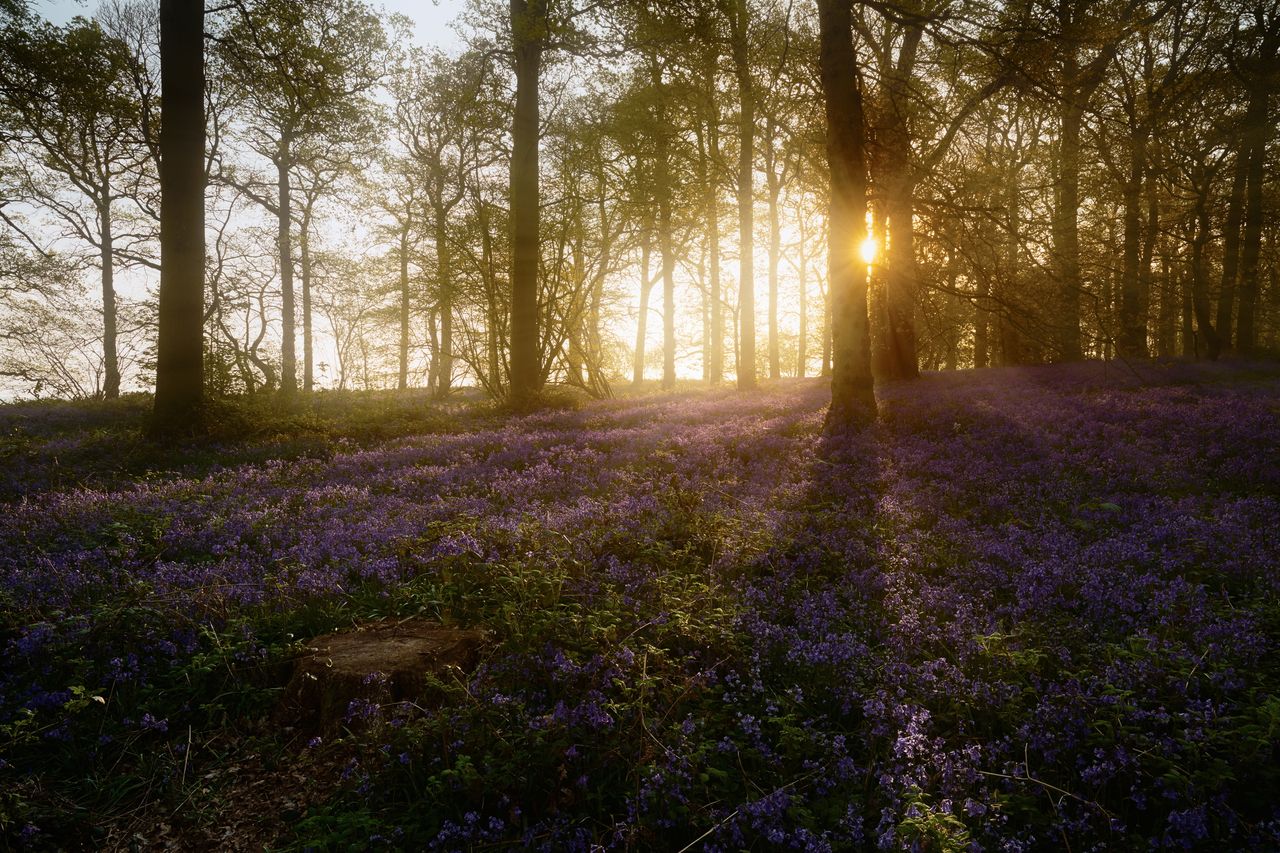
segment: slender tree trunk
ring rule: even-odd
[[[399,318],[398,377],[397,386],[399,390],[406,390],[408,386],[408,374],[411,304],[408,245],[410,224],[408,218],[402,223],[399,238]]]
[[[312,269],[309,247],[309,234],[311,222],[311,213],[309,208],[305,213],[300,224],[299,239],[299,268],[302,302],[303,348],[303,390],[308,393],[314,391],[314,361],[311,292]]]
[[[489,302],[488,308],[486,346],[489,381],[488,388],[494,396],[500,395],[506,386],[502,372],[503,368],[501,340],[503,334],[505,305],[498,297],[498,285],[493,253],[493,243],[488,206],[484,201],[478,199],[477,216],[481,239],[482,273]]]
[[[821,378],[829,378],[832,374],[832,353],[833,319],[830,287],[829,282],[823,290],[822,351],[822,361],[820,372]]]
[[[439,364],[439,373],[436,393],[442,397],[450,394],[452,389],[453,357],[453,301],[452,258],[448,238],[448,213],[442,206],[435,209],[435,240],[437,261],[438,310],[440,315]]]
[[[874,417],[875,403],[870,354],[870,332],[867,305],[866,267],[859,256],[859,247],[866,234],[866,165],[862,94],[859,87],[859,72],[852,42],[850,7],[846,0],[819,0],[820,70],[827,122],[827,155],[831,176],[828,244],[829,258],[828,285],[832,301],[832,399],[827,418],[828,426],[836,428],[865,423]]]
[[[1130,173],[1123,189],[1124,205],[1123,268],[1120,304],[1120,335],[1119,348],[1121,355],[1129,357],[1144,357],[1146,353],[1146,316],[1141,310],[1140,252],[1142,191],[1145,174],[1145,129],[1135,128],[1131,136],[1131,152]]]
[[[700,247],[699,252],[697,275],[701,295],[700,310],[702,350],[702,381],[706,384],[710,384],[710,364],[708,354],[711,336],[710,323],[710,308],[707,296],[709,292],[709,284],[707,280],[707,253],[705,245]]]
[[[1178,289],[1171,270],[1169,246],[1167,239],[1161,242],[1160,251],[1161,269],[1159,293],[1160,297],[1157,342],[1157,355],[1162,358],[1172,358],[1176,347],[1176,328],[1178,308]]]
[[[974,368],[986,368],[990,362],[990,315],[986,306],[990,297],[990,278],[985,274],[979,276],[977,282],[977,298],[975,303],[974,322]]]
[[[1196,228],[1192,243],[1191,272],[1191,299],[1199,337],[1204,343],[1207,357],[1211,360],[1216,360],[1220,352],[1220,341],[1212,324],[1208,291],[1208,274],[1205,250],[1211,238],[1209,210],[1210,179],[1207,174],[1202,177],[1195,206]]]
[[[277,236],[281,283],[282,315],[281,392],[287,395],[296,392],[298,388],[296,362],[295,302],[291,240],[290,155],[289,149],[290,141],[287,136],[282,139],[276,162],[278,174],[278,232]]]
[[[512,230],[512,248],[509,395],[517,404],[529,401],[538,390],[540,377],[538,296],[539,234],[539,165],[538,146],[540,111],[539,84],[543,46],[548,24],[546,0],[511,0],[510,7],[516,79],[516,92],[512,139],[512,157],[510,169],[510,195]]]
[[[746,0],[732,0],[730,19],[731,31],[731,49],[739,93],[739,156],[737,174],[737,195],[739,219],[739,341],[737,349],[737,386],[741,391],[756,387],[754,277],[754,201],[753,184],[755,117],[755,103],[748,42],[749,13]]]
[[[1194,325],[1193,289],[1194,279],[1191,268],[1194,258],[1192,252],[1188,252],[1187,257],[1178,266],[1180,278],[1178,284],[1181,301],[1181,352],[1184,357],[1194,357],[1198,355]],[[1181,242],[1190,248],[1195,240],[1195,217],[1181,223]]]
[[[1272,128],[1267,119],[1268,89],[1259,85],[1251,93],[1247,117],[1247,133],[1250,140],[1250,154],[1245,206],[1243,243],[1240,270],[1240,283],[1237,337],[1239,352],[1252,355],[1256,344],[1255,315],[1260,290],[1259,281],[1259,265],[1263,219],[1263,189],[1266,148]]]
[[[160,130],[161,250],[156,380],[152,432],[165,435],[201,423],[204,390],[203,355],[205,132],[203,3],[160,0],[161,100],[165,118]]]
[[[439,394],[440,382],[440,370],[441,366],[439,333],[437,324],[438,320],[438,308],[434,308],[428,312],[427,321],[427,326],[429,345],[428,386],[429,392],[434,395]]]
[[[659,110],[655,159],[655,191],[658,201],[658,231],[663,287],[663,360],[662,389],[672,389],[675,383],[675,309],[674,272],[675,260],[672,236],[672,192],[669,157],[670,148],[665,111]],[[665,97],[661,82],[660,72],[656,72],[659,98]]]
[[[778,307],[779,297],[779,267],[781,252],[781,232],[779,202],[782,187],[780,178],[776,172],[776,153],[774,149],[775,124],[771,115],[767,120],[765,151],[765,162],[769,209],[768,213],[769,233],[768,260],[768,346],[769,375],[772,380],[780,379],[781,373]]]
[[[1057,197],[1053,220],[1053,240],[1059,286],[1058,359],[1064,361],[1079,361],[1083,356],[1081,333],[1081,284],[1078,225],[1080,153],[1080,137],[1083,113],[1080,95],[1074,82],[1068,82],[1062,94],[1061,130],[1059,144]]]
[[[109,179],[104,179],[99,203],[100,235],[101,293],[103,304],[103,332],[104,376],[103,395],[105,399],[114,399],[119,396],[121,380],[117,349],[118,323],[114,276],[113,226],[111,203],[111,187]]]
[[[633,385],[639,387],[644,381],[645,354],[651,283],[649,274],[651,255],[651,233],[647,226],[642,234],[641,261],[641,288],[636,343],[633,360]]]
[[[805,221],[802,216],[799,221],[798,260],[799,324],[799,335],[796,374],[796,378],[805,378],[807,371],[808,349],[808,292],[807,279],[808,257]]]
[[[1145,332],[1152,317],[1153,267],[1160,237],[1161,219],[1158,177],[1155,169],[1148,156],[1148,173],[1146,179],[1146,202],[1147,208],[1145,234],[1139,270],[1139,323]],[[1144,338],[1142,352],[1146,352],[1147,342]]]
[[[1221,282],[1217,307],[1217,331],[1224,350],[1230,350],[1232,346],[1236,283],[1239,263],[1241,226],[1250,158],[1245,146],[1241,145],[1237,155],[1231,188],[1227,215],[1223,230],[1223,252]]]
[[[711,385],[719,385],[723,379],[724,367],[724,316],[720,275],[720,247],[719,200],[713,173],[715,165],[719,157],[719,138],[718,115],[714,114],[708,117],[706,149],[702,170],[703,203],[705,220],[705,236],[708,254],[710,337],[708,349],[708,378]],[[712,96],[710,109],[718,112],[718,108]]]

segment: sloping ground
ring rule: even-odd
[[[1280,842],[1280,370],[1264,365],[1120,368],[1086,365],[940,375],[881,391],[881,421],[861,435],[825,441],[818,435],[827,393],[821,381],[783,383],[752,397],[727,391],[615,401],[322,454],[110,486],[35,492],[0,516],[0,827],[11,844],[97,846],[135,841],[225,847],[260,843],[458,848],[510,842],[548,849],[736,847],[988,849],[1203,847],[1274,849]],[[444,703],[353,702],[354,735],[311,745],[270,721],[291,655],[313,634],[381,617],[430,619],[485,629],[493,640],[479,669],[434,686]],[[249,754],[278,774],[338,763],[343,769],[260,832],[223,835],[245,780],[218,783]]]

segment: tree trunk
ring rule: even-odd
[[[431,394],[435,395],[439,393],[440,383],[440,369],[441,365],[439,336],[437,324],[438,316],[438,308],[434,308],[428,311],[427,326],[429,349],[428,376],[428,389]]]
[[[878,360],[883,376],[892,379],[912,379],[919,375],[914,315],[917,285],[917,273],[914,249],[914,198],[915,181],[911,159],[913,144],[907,118],[912,90],[911,82],[916,54],[924,31],[918,23],[906,27],[895,64],[886,69],[885,93],[887,97],[881,142],[884,164],[884,214],[887,221],[888,241],[878,241],[886,256],[883,279],[884,323],[879,344],[884,351]]]
[[[644,376],[645,354],[651,284],[649,274],[651,255],[651,235],[647,226],[642,234],[641,263],[641,288],[636,343],[633,360],[633,385],[638,387],[642,384]]]
[[[1139,270],[1139,323],[1145,331],[1152,313],[1151,308],[1153,285],[1153,266],[1160,235],[1161,219],[1158,176],[1148,157],[1148,172],[1146,180],[1146,198],[1147,210],[1145,234]],[[1145,352],[1147,343],[1144,339],[1143,346]]]
[[[1247,116],[1247,133],[1250,140],[1250,156],[1247,183],[1243,241],[1240,271],[1240,283],[1237,338],[1239,352],[1252,355],[1256,344],[1255,313],[1260,291],[1259,280],[1259,264],[1263,218],[1263,190],[1265,157],[1268,138],[1272,129],[1267,120],[1268,89],[1263,86],[1252,89]]]
[[[436,393],[442,397],[449,395],[452,389],[453,357],[453,316],[452,256],[448,242],[447,223],[447,213],[442,206],[435,209],[435,238],[437,261],[438,308],[440,316],[440,333],[438,358],[439,372]]]
[[[720,233],[716,184],[713,177],[715,165],[719,157],[719,138],[718,115],[708,117],[706,151],[700,159],[705,223],[705,237],[708,249],[708,298],[710,314],[710,338],[708,346],[708,380],[711,385],[719,385],[723,378],[724,368],[724,319],[720,275]],[[712,96],[711,110],[719,110]]]
[[[828,242],[829,262],[828,286],[832,303],[832,401],[827,417],[828,426],[837,428],[866,423],[874,417],[875,401],[871,369],[866,269],[858,253],[866,232],[866,166],[862,100],[856,56],[853,50],[850,9],[847,0],[819,0],[820,70],[827,124],[826,145],[830,176],[830,201]]]
[[[482,274],[485,282],[485,291],[489,300],[486,344],[489,381],[487,386],[491,394],[498,397],[506,386],[502,374],[503,362],[501,355],[501,339],[503,326],[501,313],[505,306],[498,301],[498,286],[493,254],[493,242],[487,203],[478,200],[477,216],[481,239]]]
[[[675,387],[675,318],[674,271],[675,261],[672,236],[672,191],[669,160],[670,146],[665,111],[660,109],[656,119],[658,124],[655,157],[655,191],[658,202],[658,233],[663,285],[663,359],[662,388],[668,390]],[[655,72],[660,100],[666,97],[661,82],[660,72]]]
[[[161,262],[159,297],[156,385],[152,431],[159,435],[198,425],[202,416],[203,396],[204,198],[205,184],[204,15],[203,4],[169,0],[160,0],[161,97],[164,114],[160,142],[161,232],[160,236]]]
[[[308,208],[301,220],[299,235],[299,268],[301,288],[303,336],[303,390],[308,393],[314,391],[314,361],[311,300],[311,258],[309,250],[309,234],[311,222],[310,202]]]
[[[1130,173],[1123,187],[1124,210],[1123,265],[1120,306],[1120,330],[1119,351],[1125,357],[1146,357],[1146,316],[1141,312],[1140,251],[1142,191],[1145,174],[1145,130],[1135,129],[1131,137],[1131,152]]]
[[[1211,360],[1217,360],[1220,350],[1219,339],[1212,324],[1208,291],[1208,274],[1205,250],[1211,236],[1209,211],[1210,177],[1205,174],[1199,187],[1195,206],[1196,228],[1192,243],[1191,274],[1191,300],[1199,337],[1204,343],[1207,357]]]
[[[298,389],[296,365],[295,298],[294,293],[291,236],[290,162],[289,139],[287,133],[282,140],[276,161],[278,173],[278,236],[278,251],[281,281],[282,313],[281,393],[294,394]]]
[[[781,251],[781,233],[779,199],[782,187],[780,178],[776,172],[777,160],[774,144],[776,126],[771,115],[767,121],[767,128],[764,152],[769,206],[768,212],[769,234],[768,259],[768,358],[770,379],[780,379],[781,373],[778,311],[779,267]]]
[[[1226,219],[1223,231],[1223,252],[1221,282],[1217,307],[1217,330],[1223,349],[1228,351],[1232,346],[1233,324],[1236,282],[1239,262],[1240,234],[1250,157],[1246,147],[1242,144],[1237,154]]]
[[[730,19],[732,54],[740,100],[739,129],[739,155],[737,175],[737,195],[739,219],[739,340],[737,350],[737,386],[741,391],[756,387],[754,281],[754,221],[753,168],[754,164],[755,104],[749,52],[748,29],[748,9],[746,0],[732,0]]]
[[[1161,358],[1170,358],[1174,356],[1176,345],[1176,330],[1178,307],[1178,291],[1172,275],[1167,237],[1160,245],[1161,270],[1159,291],[1160,299],[1156,348],[1157,356]]]
[[[796,373],[796,378],[805,378],[807,371],[808,352],[807,347],[808,340],[808,296],[807,277],[808,255],[807,249],[805,221],[802,215],[799,220],[798,261],[799,320],[797,364]]]
[[[408,386],[408,372],[410,328],[410,293],[408,245],[409,235],[409,223],[407,219],[402,225],[399,243],[399,259],[400,263],[399,280],[399,321],[398,376],[397,386],[399,390],[406,390]]]
[[[518,404],[527,403],[538,390],[540,375],[538,297],[539,235],[539,83],[542,54],[547,28],[546,0],[511,0],[510,8],[516,80],[516,93],[512,137],[512,156],[510,168],[510,201],[512,228],[510,347],[510,397]]]
[[[1081,335],[1081,285],[1078,226],[1080,155],[1080,135],[1083,116],[1083,106],[1074,82],[1067,82],[1062,94],[1061,131],[1059,145],[1057,198],[1053,218],[1053,241],[1058,277],[1059,294],[1058,361],[1077,361],[1083,358]]]
[[[914,320],[916,281],[916,267],[914,251],[913,189],[909,162],[894,162],[886,189],[885,203],[889,242],[888,246],[884,294],[886,351],[883,367],[885,377],[893,379],[912,379],[919,375]],[[893,160],[906,155],[904,151],[895,154]]]
[[[110,197],[111,189],[110,182],[107,178],[103,183],[99,202],[100,238],[101,289],[103,305],[103,334],[104,374],[103,395],[105,399],[116,399],[119,395],[121,381],[117,349],[117,310],[114,277],[113,223]]]

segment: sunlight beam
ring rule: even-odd
[[[868,235],[862,242],[859,249],[861,258],[865,264],[870,265],[874,263],[876,258],[878,248],[876,240],[873,236]]]

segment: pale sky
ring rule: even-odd
[[[421,46],[439,47],[452,52],[460,45],[459,41],[450,24],[465,7],[466,0],[374,0],[373,5],[381,7],[389,12],[403,14],[416,22],[416,39]],[[56,23],[63,23],[77,15],[90,16],[98,5],[98,0],[33,0],[29,6]]]

